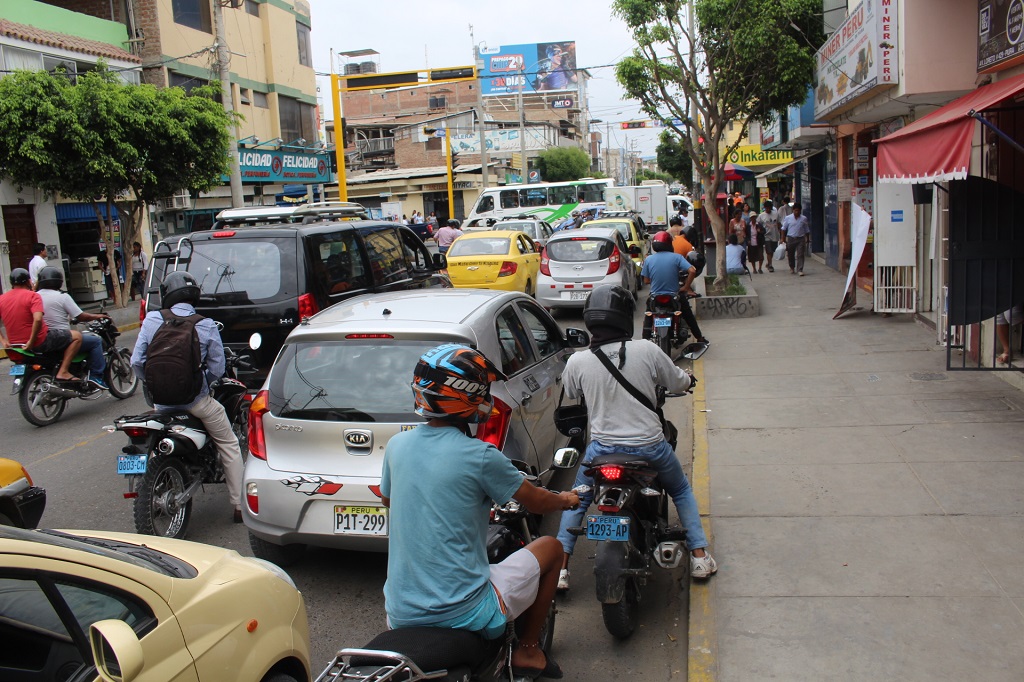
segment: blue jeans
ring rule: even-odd
[[[658,471],[659,481],[674,502],[683,527],[686,532],[686,544],[688,550],[702,549],[709,545],[703,530],[696,501],[692,490],[673,449],[665,440],[656,444],[639,447],[613,446],[604,445],[596,441],[591,441],[587,448],[584,458],[579,467],[574,486],[587,485],[591,487],[590,491],[580,495],[580,507],[576,510],[563,512],[557,537],[567,554],[571,555],[577,538],[568,532],[568,528],[579,527],[594,496],[594,479],[585,474],[591,461],[599,455],[622,454],[636,456],[646,460]]]
[[[88,355],[88,366],[91,374],[102,375],[105,368],[105,362],[102,345],[102,340],[98,335],[83,333],[82,340],[81,350]]]

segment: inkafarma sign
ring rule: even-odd
[[[789,162],[793,160],[791,151],[764,149],[759,145],[741,145],[728,155],[728,161],[737,164],[748,167],[767,166],[773,166]]]
[[[316,154],[275,150],[239,149],[239,164],[243,182],[260,183],[315,184],[330,182],[330,169],[326,153]]]

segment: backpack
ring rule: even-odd
[[[202,354],[196,324],[205,318],[197,313],[182,318],[167,310],[161,310],[163,322],[151,339],[148,347],[144,371],[145,382],[154,403],[162,405],[189,405],[198,397],[203,388]]]

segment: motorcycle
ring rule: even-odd
[[[181,539],[185,537],[191,516],[192,498],[203,484],[224,483],[224,474],[214,441],[209,437],[201,420],[187,412],[161,412],[151,411],[139,415],[119,417],[113,425],[104,427],[108,432],[122,431],[130,441],[117,456],[117,473],[127,478],[128,490],[123,497],[134,500],[134,523],[137,533]],[[225,376],[211,383],[211,396],[224,407],[244,458],[247,453],[247,422],[249,399],[245,385],[236,378],[236,369],[252,369],[245,356],[239,356],[225,346],[226,369]]]
[[[490,682],[523,680],[512,674],[511,655],[517,642],[516,624],[509,623],[503,636],[490,641],[471,631],[427,627],[401,628],[381,633],[362,648],[341,649],[314,682],[375,682],[385,680],[400,680],[407,682],[435,679],[456,682]],[[540,517],[530,512],[513,498],[505,505],[493,504],[488,530],[487,552],[490,563],[498,563],[534,540],[538,534]],[[539,639],[540,648],[547,653],[551,650],[556,612],[553,601]],[[576,449],[566,448],[556,451],[553,468],[573,468],[581,456]],[[524,464],[516,463],[525,477],[534,482],[539,478],[527,475]]]
[[[39,354],[15,346],[6,352],[14,363],[9,372],[14,379],[11,394],[17,394],[21,413],[29,423],[42,427],[56,422],[62,415],[70,399],[94,400],[102,397],[104,390],[88,381],[88,357],[83,351],[74,357],[69,370],[76,378],[68,380],[56,380],[56,373],[62,361],[63,351],[44,354]],[[103,376],[110,394],[119,399],[126,399],[135,393],[139,382],[130,364],[131,352],[127,349],[117,347],[116,340],[120,333],[109,317],[87,323],[86,331],[100,337],[106,365]]]
[[[642,588],[653,575],[653,562],[665,569],[675,569],[688,555],[685,548],[685,531],[681,528],[668,526],[668,511],[671,500],[659,481],[657,471],[646,460],[622,454],[596,456],[585,473],[593,478],[594,501],[600,513],[586,515],[584,526],[568,529],[574,535],[583,535],[598,543],[594,569],[597,599],[601,604],[604,624],[609,633],[617,639],[625,639],[631,636],[637,625]],[[659,386],[658,393],[658,408],[663,405],[667,393]],[[675,426],[667,422],[666,431],[675,434]],[[675,448],[674,437],[668,437],[670,444]]]
[[[649,297],[645,316],[651,318],[650,335],[649,339],[657,344],[666,355],[673,358],[673,349],[683,345],[689,337],[690,333],[688,328],[681,319],[679,295],[665,294],[656,294]],[[645,333],[648,330],[645,324]]]

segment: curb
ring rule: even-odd
[[[716,596],[716,579],[699,582],[689,581],[689,599],[687,677],[688,682],[716,682],[718,669],[717,654],[717,622],[714,607]],[[710,513],[710,483],[705,382],[702,359],[693,363],[693,373],[698,382],[693,394],[693,465],[691,484],[711,549],[714,543]]]

